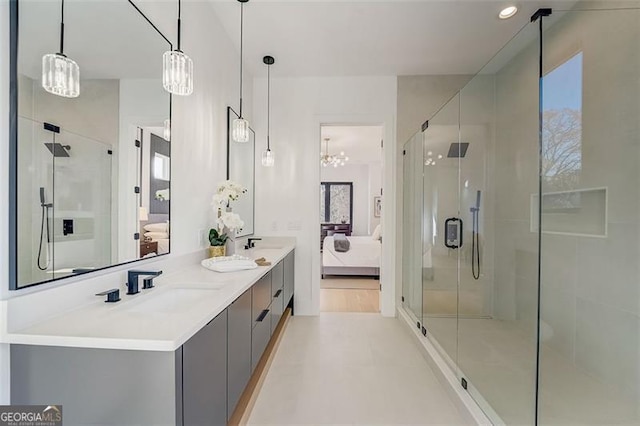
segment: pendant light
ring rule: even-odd
[[[163,55],[163,86],[165,90],[172,94],[183,96],[187,96],[193,93],[193,62],[190,57],[181,51],[181,0],[178,0],[177,38],[177,49],[170,51],[166,51]]]
[[[268,89],[267,94],[267,147],[266,151],[262,154],[262,165],[266,167],[273,167],[275,159],[273,153],[270,149],[270,67],[275,63],[275,59],[271,56],[264,56],[263,61],[267,66],[268,73],[267,88]]]
[[[240,88],[239,111],[239,117],[233,121],[232,130],[232,136],[234,141],[241,143],[245,143],[249,141],[249,123],[243,116],[243,12],[244,4],[250,0],[238,0],[240,3],[240,77]]]
[[[80,92],[79,79],[79,67],[77,63],[64,54],[64,0],[61,0],[60,46],[60,53],[46,54],[42,57],[42,87],[48,92],[60,96],[70,98],[74,98],[78,97]]]

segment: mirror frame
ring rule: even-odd
[[[138,262],[145,259],[140,258],[118,263],[84,272],[77,273],[72,275],[26,284],[18,287],[18,154],[18,74],[19,2],[24,0],[9,0],[9,29],[10,33],[9,48],[9,77],[10,81],[9,98],[9,212],[9,240],[8,254],[9,260],[9,290],[13,291],[26,289],[31,287],[74,278],[117,267]],[[128,4],[167,42],[169,50],[173,50],[173,44],[141,10],[132,0],[127,0]],[[173,95],[169,93],[169,119],[172,120],[172,105]],[[170,254],[171,241],[168,253],[156,255],[153,259]],[[169,218],[173,206],[169,205]],[[169,181],[169,190],[171,194],[171,181]],[[171,240],[171,226],[169,232]],[[171,161],[170,165],[171,169],[173,165]]]
[[[255,235],[255,184],[256,168],[255,164],[256,142],[256,134],[253,128],[249,127],[250,132],[253,134],[253,142],[254,140],[252,160],[253,172],[253,189],[252,194],[253,200],[253,209],[252,213],[253,229],[251,233],[243,234],[237,234],[236,237],[243,238]],[[232,113],[237,118],[239,118],[239,114],[229,105],[227,108],[227,147],[226,164],[227,168],[226,175],[226,179],[230,180],[230,155],[232,142],[230,125]]]

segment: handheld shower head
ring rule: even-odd
[[[476,196],[476,204],[470,208],[470,210],[472,213],[477,212],[480,210],[481,196],[481,192],[482,191],[478,190]]]
[[[45,198],[45,189],[44,187],[40,187],[39,190],[39,192],[41,207],[46,207],[50,208],[54,206],[53,205],[52,203],[46,203]]]

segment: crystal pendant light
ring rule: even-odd
[[[177,40],[177,49],[170,51],[166,51],[163,55],[163,86],[165,90],[172,94],[183,96],[187,96],[193,93],[193,62],[190,57],[181,51],[181,0],[178,0]]]
[[[275,63],[275,59],[271,56],[264,56],[263,61],[267,66],[268,73],[267,88],[268,88],[267,95],[267,147],[266,151],[262,155],[262,165],[266,167],[273,167],[275,160],[273,152],[270,149],[270,66]]]
[[[232,129],[232,137],[234,141],[241,143],[245,143],[249,141],[249,123],[243,116],[243,12],[244,4],[250,0],[238,0],[240,3],[240,57],[240,84],[239,117],[233,120]]]
[[[60,96],[70,98],[74,98],[78,97],[80,93],[79,76],[79,67],[77,63],[64,54],[64,0],[61,0],[61,7],[60,40],[60,49],[59,53],[49,54],[45,54],[42,59],[42,87],[48,92]]]

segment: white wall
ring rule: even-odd
[[[9,196],[9,172],[8,168],[9,160],[9,134],[7,130],[9,126],[9,35],[9,1],[0,1],[0,127],[0,149],[0,200],[7,200]],[[9,252],[7,232],[8,226],[8,204],[3,201],[0,205],[0,259],[0,297],[8,292],[8,264]],[[9,404],[9,345],[0,344],[0,404]],[[6,322],[6,314],[2,300],[0,300],[0,330]]]
[[[350,164],[336,168],[332,167],[321,168],[321,182],[353,182],[353,207],[352,230],[352,235],[368,235],[368,210],[369,172],[369,165],[365,164]]]
[[[161,268],[177,256],[200,250],[199,235],[200,230],[208,229],[213,222],[210,201],[215,185],[226,177],[226,106],[231,105],[237,108],[238,86],[238,54],[208,2],[188,2],[183,7],[183,50],[191,56],[195,65],[194,95],[184,98],[173,96],[172,175],[172,252],[170,256],[149,266]],[[0,9],[0,129],[0,199],[8,199],[8,148],[9,86],[9,2],[1,1]],[[8,292],[8,249],[7,238],[0,239],[0,328],[7,324],[2,300],[25,294],[56,289],[55,294],[64,293],[68,296],[88,297],[94,288],[82,286],[90,281],[85,278],[69,280],[14,292]],[[144,2],[139,5],[145,13],[170,39],[175,40],[175,4],[168,2]],[[7,345],[0,345],[0,403],[8,403],[9,373]],[[103,276],[103,281],[121,282],[126,268],[121,267]],[[4,234],[8,226],[8,205],[0,202],[0,228]],[[251,120],[251,84],[245,84],[245,96],[248,108],[246,115]],[[250,82],[253,77],[245,73],[245,79]]]
[[[381,218],[374,215],[374,196],[382,196],[383,175],[382,162],[378,163],[370,163],[368,169],[369,186],[368,191],[368,235],[372,234],[376,226],[381,223]]]
[[[272,71],[271,94],[271,147],[276,155],[275,168],[263,168],[258,160],[256,164],[256,235],[297,236],[296,259],[296,314],[314,315],[319,313],[320,256],[317,249],[320,243],[319,225],[320,141],[320,124],[384,124],[385,156],[392,166],[385,169],[384,191],[388,203],[393,203],[395,194],[395,141],[396,77],[377,77],[287,78],[278,78],[277,61]],[[395,237],[391,235],[383,240],[383,257],[381,310],[383,314],[393,316],[395,312],[395,266],[391,253],[395,253]],[[263,112],[266,104],[266,78],[256,78],[254,82],[254,111]],[[257,134],[257,152],[265,150],[266,114],[259,114],[254,123]],[[395,225],[395,210],[384,216],[384,228],[393,229]]]

